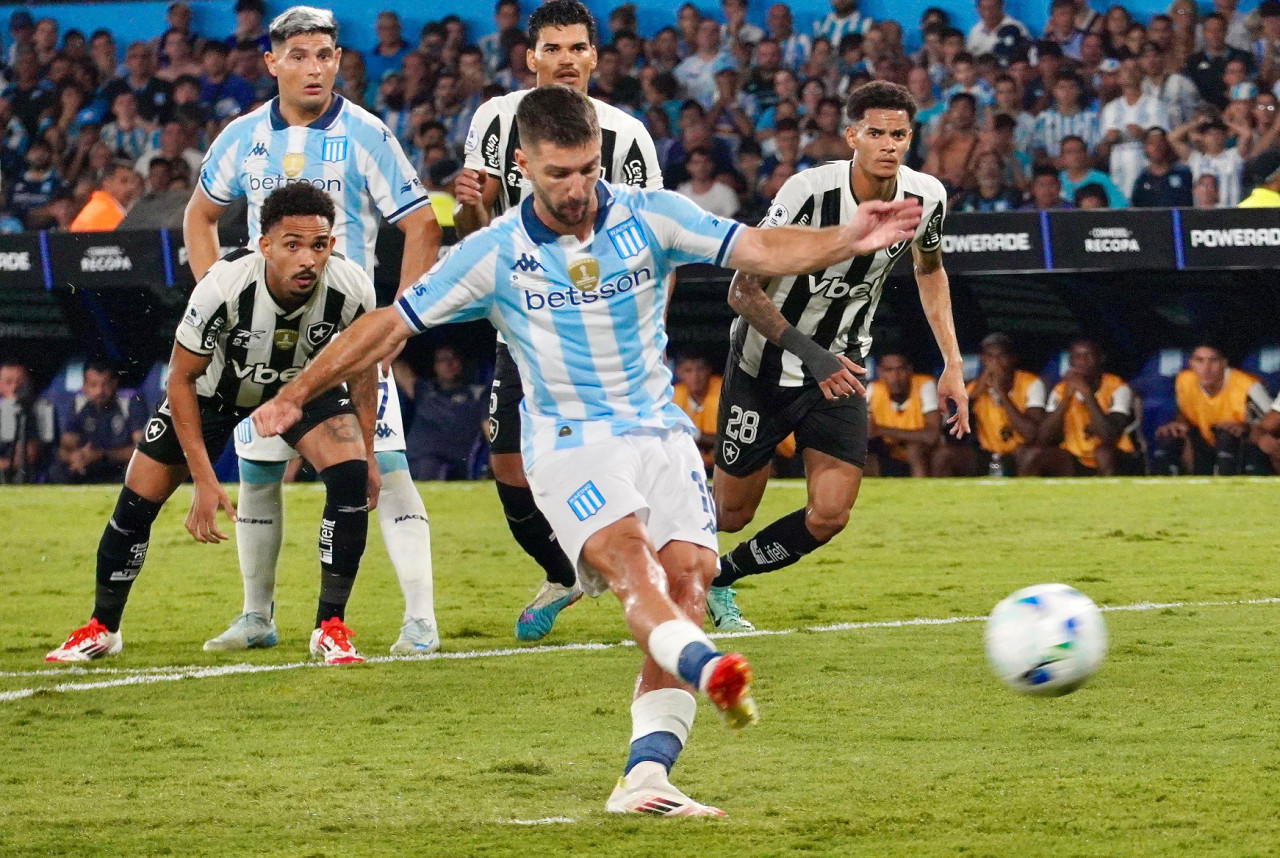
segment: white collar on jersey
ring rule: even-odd
[[[556,243],[561,236],[541,221],[534,210],[534,197],[531,193],[521,204],[521,217],[526,231],[536,244]],[[598,210],[595,222],[595,228],[598,232],[605,221],[613,196],[607,183],[599,179],[596,188]]]
[[[336,121],[342,109],[344,101],[343,97],[333,92],[331,106],[319,117],[305,127],[322,130],[328,130]],[[291,127],[282,114],[279,107],[279,95],[270,101],[270,117],[272,129],[278,131]]]

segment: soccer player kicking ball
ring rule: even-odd
[[[844,226],[820,231],[793,227],[757,231],[710,215],[679,195],[600,182],[601,136],[596,113],[585,95],[568,87],[547,86],[527,94],[515,114],[521,141],[516,163],[534,188],[532,196],[463,242],[392,307],[370,313],[252,416],[263,435],[289,431],[314,396],[396,348],[411,335],[443,323],[487,318],[505,335],[523,379],[522,445],[529,482],[589,595],[611,589],[621,601],[629,629],[645,654],[634,696],[631,750],[626,769],[606,804],[607,810],[679,816],[723,814],[689,798],[669,783],[668,774],[687,739],[696,709],[694,691],[706,694],[729,727],[738,729],[757,720],[749,689],[753,673],[744,656],[717,652],[701,629],[706,586],[715,573],[717,541],[713,512],[690,422],[672,400],[671,376],[665,365],[665,277],[674,265],[717,262],[772,277],[908,240],[920,220],[916,202],[868,203]]]
[[[506,343],[498,338],[489,414],[490,465],[507,522],[515,540],[544,570],[545,582],[517,618],[514,635],[521,640],[538,640],[549,634],[559,612],[582,597],[572,565],[560,545],[545,515],[539,511],[526,478],[520,450],[522,382]],[[519,103],[531,90],[522,90],[488,100],[477,109],[467,136],[466,167],[455,186],[459,205],[455,222],[459,236],[467,236],[525,198],[532,191],[513,160],[519,144],[515,116]],[[561,84],[586,93],[597,60],[595,19],[579,0],[547,0],[530,15],[527,29],[533,45],[527,52],[526,61],[538,85]],[[589,99],[597,114],[602,140],[601,174],[605,181],[652,189],[664,187],[655,145],[643,124],[620,109],[595,99]]]
[[[719,529],[737,533],[752,520],[765,490],[775,446],[793,432],[804,459],[808,492],[806,506],[770,524],[720,559],[720,572],[708,592],[708,609],[717,630],[749,630],[753,626],[740,615],[731,585],[742,577],[785,568],[832,539],[845,527],[858,492],[867,453],[868,414],[864,388],[856,376],[871,347],[870,325],[888,273],[910,246],[922,305],[946,364],[937,386],[939,400],[952,399],[957,412],[948,420],[956,437],[969,431],[966,393],[952,315],[948,280],[941,258],[942,225],[945,215],[945,192],[940,181],[901,164],[911,141],[916,105],[905,87],[883,81],[866,84],[850,92],[846,108],[850,124],[844,136],[855,158],[804,170],[783,184],[763,225],[772,231],[790,224],[834,225],[852,222],[871,202],[915,199],[926,214],[913,234],[900,242],[824,265],[807,266],[805,274],[771,278],[740,269],[731,283],[729,303],[740,316],[735,322],[720,401],[714,486]]]
[[[214,516],[220,507],[234,522],[235,510],[212,470],[210,451],[220,452],[238,423],[298,372],[331,338],[376,304],[372,282],[362,268],[332,253],[335,211],[330,197],[306,182],[275,189],[262,206],[258,250],[241,249],[216,263],[196,286],[176,332],[166,398],[156,409],[128,466],[125,483],[98,547],[96,600],[91,619],[45,658],[52,662],[81,662],[122,651],[121,618],[129,592],[145,561],[152,523],[173,492],[190,476],[195,486],[186,528],[199,543],[225,541]],[[320,529],[321,590],[311,653],[331,665],[363,661],[350,641],[343,614],[365,545],[369,508],[376,505],[381,479],[372,452],[377,385],[373,366],[349,376],[349,391],[335,386],[319,391],[283,439],[315,465],[327,493]]]
[[[218,219],[236,196],[247,199],[250,237],[255,239],[259,208],[272,189],[293,182],[308,182],[327,193],[336,205],[335,250],[373,276],[380,214],[405,234],[400,274],[401,290],[412,284],[435,261],[441,237],[427,194],[395,138],[379,119],[333,92],[342,52],[337,46],[337,24],[332,11],[297,5],[279,14],[270,24],[271,51],[264,56],[268,70],[278,81],[279,97],[227,125],[210,147],[184,217],[184,235],[192,272],[198,281],[219,257]],[[374,448],[383,482],[378,514],[382,538],[406,600],[401,632],[391,649],[392,654],[427,653],[440,647],[434,611],[429,526],[426,509],[409,475],[401,413],[393,379],[388,369],[380,378]],[[209,652],[273,646],[278,638],[272,619],[278,558],[283,538],[284,514],[281,485],[287,462],[297,454],[278,439],[255,438],[248,423],[235,433],[241,476],[237,545],[244,587],[243,610],[227,630],[203,645]]]

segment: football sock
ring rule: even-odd
[[[565,587],[573,587],[576,582],[575,570],[560,545],[549,522],[537,507],[530,488],[513,486],[496,481],[497,489],[511,533],[523,550],[543,568],[547,580]]]
[[[345,620],[345,609],[366,543],[368,522],[367,465],[363,460],[349,460],[328,467],[317,474],[326,486],[326,500],[322,515],[319,543],[321,584],[316,626],[332,617]]]
[[[802,557],[825,544],[810,533],[805,522],[806,510],[802,508],[769,524],[750,539],[740,544],[728,554],[721,558],[719,573],[712,582],[712,586],[719,587],[729,586],[742,577],[774,571],[792,565]]]
[[[703,669],[707,664],[720,655],[701,629],[688,620],[669,620],[658,625],[650,633],[647,643],[648,653],[664,670],[696,688],[700,688]]]
[[[237,504],[236,542],[244,593],[243,613],[255,613],[270,619],[272,615],[278,559],[283,539],[284,517],[281,482],[285,469],[284,462],[260,462],[241,459],[240,464],[241,481]]]
[[[428,515],[422,500],[410,476],[404,452],[376,454],[382,474],[382,485],[377,513],[383,541],[399,582],[405,601],[404,619],[423,619],[435,625],[433,601],[433,576]]]
[[[96,570],[96,592],[93,616],[111,632],[118,632],[123,611],[131,588],[144,563],[149,543],[150,529],[163,504],[147,500],[127,487],[122,487],[115,509],[106,526],[98,546]]]
[[[662,688],[645,693],[634,700],[631,707],[633,729],[629,755],[623,774],[631,774],[638,765],[645,762],[656,763],[669,773],[688,737],[696,712],[696,699],[685,690],[673,688]]]

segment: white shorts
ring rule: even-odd
[[[583,592],[595,597],[609,588],[602,575],[582,559],[583,546],[593,534],[633,513],[643,521],[657,550],[675,540],[697,544],[718,553],[713,501],[706,484],[703,461],[692,436],[679,428],[664,433],[617,436],[577,448],[554,451],[539,457],[526,474],[539,508],[550,522],[564,551],[575,567]]]
[[[406,447],[398,392],[391,372],[384,373],[379,369],[377,420],[374,436],[374,452],[404,451]],[[286,462],[300,455],[280,437],[263,438],[258,434],[247,417],[235,430],[236,453],[239,458],[264,462]]]

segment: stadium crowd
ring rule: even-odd
[[[754,224],[795,171],[852,155],[843,136],[842,98],[852,87],[877,78],[907,85],[919,106],[908,164],[939,177],[956,212],[1079,207],[1280,205],[1280,0],[1265,0],[1248,15],[1235,10],[1235,0],[1217,0],[1203,15],[1192,0],[1174,0],[1166,13],[1141,22],[1118,4],[1097,12],[1085,0],[1052,0],[1047,27],[1039,34],[1005,13],[1001,0],[977,0],[978,21],[966,34],[951,24],[947,11],[929,8],[918,21],[872,20],[857,11],[856,0],[831,0],[831,12],[808,32],[798,30],[786,3],[763,9],[763,27],[750,22],[746,0],[721,0],[718,16],[685,2],[671,23],[651,34],[638,31],[635,7],[615,7],[603,27],[590,94],[642,119],[655,142],[666,185],[705,209]],[[35,19],[25,8],[10,12],[0,92],[0,232],[26,229],[109,230],[143,197],[190,194],[205,150],[225,125],[275,93],[261,54],[269,49],[263,0],[237,0],[235,31],[219,38],[194,33],[191,8],[178,1],[168,7],[165,28],[151,40],[119,45],[109,30],[61,32],[52,18]],[[488,98],[532,85],[518,0],[497,0],[490,33],[470,33],[458,15],[448,15],[406,35],[394,11],[376,17],[376,45],[343,50],[337,91],[377,114],[398,138],[433,198],[442,225],[452,223],[454,186],[473,113]],[[983,439],[982,380],[993,377],[985,352],[976,405],[980,447],[957,448],[940,438],[936,415],[919,426],[899,426],[889,414],[928,413],[902,404],[928,389],[908,365],[889,364],[870,393],[883,473],[1064,473],[1141,467],[1091,449],[1102,444],[1130,454],[1124,431],[1112,432],[1083,405],[1074,418],[1062,404],[1088,401],[1065,380],[1029,407],[1038,412],[1036,427],[1015,417]],[[41,410],[22,436],[34,446],[17,458],[41,463],[49,479],[114,477],[138,430],[127,405],[113,393],[89,391],[89,375],[115,376],[99,365],[89,373],[74,410],[54,422]],[[482,399],[455,364],[438,354],[432,373],[404,369],[401,393],[425,413],[423,450],[472,444],[462,455],[425,455],[416,475],[474,475]],[[1213,431],[1162,430],[1160,467],[1205,468],[1201,443],[1222,448]],[[116,412],[72,432],[82,408]],[[902,27],[920,25],[923,47],[907,52]],[[1248,399],[1249,432],[1271,403]],[[715,410],[687,395],[696,420]],[[989,398],[1005,409],[1017,385]],[[13,468],[12,430],[2,465]],[[1091,440],[1072,449],[1071,432]],[[1044,451],[1068,450],[1073,462]]]
[[[903,45],[903,27],[917,22],[869,19],[849,0],[832,0],[832,11],[807,33],[797,29],[786,3],[768,5],[761,27],[748,21],[747,0],[722,0],[718,16],[685,2],[669,27],[640,34],[633,6],[617,6],[603,29],[591,94],[642,119],[657,144],[666,184],[718,214],[756,221],[781,183],[796,170],[850,155],[842,136],[841,97],[861,82],[880,78],[907,85],[921,106],[909,164],[941,178],[957,211],[1005,211],[1024,207],[1236,206],[1279,167],[1280,0],[1266,0],[1246,16],[1232,0],[1217,0],[1208,15],[1186,0],[1142,23],[1118,4],[1097,12],[1083,0],[1052,0],[1048,24],[1038,35],[1006,13],[1000,0],[977,0],[978,22],[966,34],[952,25],[946,11],[930,7],[918,21],[924,45],[912,54]],[[235,32],[219,38],[198,36],[187,4],[170,4],[165,29],[150,40],[118,45],[110,30],[60,32],[57,22],[20,8],[10,13],[0,100],[0,168],[4,205],[2,229],[111,229],[140,195],[192,188],[205,147],[229,121],[273,96],[275,86],[263,63],[266,41],[263,0],[237,0]],[[372,49],[345,48],[338,91],[375,113],[395,132],[445,213],[471,117],[484,99],[531,85],[519,0],[499,0],[490,33],[470,33],[456,14],[428,23],[414,40],[393,11],[378,14]],[[1249,204],[1280,203],[1274,188],[1264,188]]]

